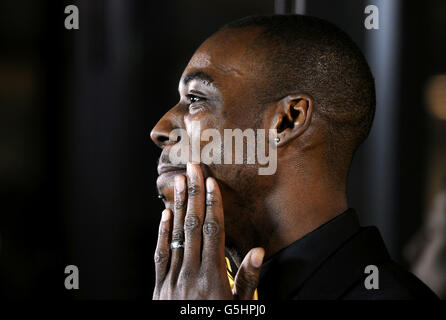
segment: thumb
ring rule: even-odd
[[[265,252],[263,248],[252,248],[248,253],[243,260],[237,273],[234,282],[235,283],[233,293],[236,298],[243,300],[252,300],[255,291],[258,285],[259,275]]]

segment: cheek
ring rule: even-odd
[[[233,192],[233,196],[243,196],[246,192],[254,187],[253,182],[255,185],[258,176],[257,173],[257,169],[251,168],[245,165],[233,164],[219,164],[210,166],[212,176],[217,179],[220,183],[224,183],[228,190],[222,190],[222,192],[227,191]]]
[[[190,159],[188,160],[198,162],[198,157],[201,158],[206,146],[209,145],[207,149],[218,150],[223,156],[223,132],[222,125],[219,120],[214,117],[202,115],[203,116],[189,116],[184,120],[186,133],[187,133]],[[216,134],[219,139],[215,140],[214,137]]]
[[[256,122],[254,118],[260,116],[259,107],[253,104],[250,99],[234,100],[227,100],[223,107],[219,118],[222,119],[222,124],[224,128],[233,129],[239,128],[243,130],[247,128],[253,128]]]
[[[223,132],[224,125],[221,121],[214,116],[209,114],[207,111],[198,115],[189,115],[184,118],[184,122],[186,131],[189,137],[195,136],[199,137],[202,131],[208,129],[216,129]]]

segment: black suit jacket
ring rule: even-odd
[[[264,262],[261,272],[258,290],[260,300],[295,299],[438,299],[434,293],[416,277],[395,263],[390,257],[377,227],[360,227],[357,216],[353,209],[350,209],[279,252]],[[369,274],[364,272],[367,265],[375,265],[378,270],[378,289],[366,289],[364,281]]]

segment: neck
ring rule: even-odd
[[[306,168],[307,174],[301,174],[297,172],[294,177],[290,175],[289,171],[284,173],[287,176],[279,177],[278,181],[285,181],[289,183],[276,184],[278,185],[269,195],[265,197],[265,211],[271,226],[273,226],[263,244],[266,252],[265,259],[291,244],[348,209],[345,186],[337,186],[331,183],[327,183],[328,177]]]
[[[239,202],[227,204],[229,208],[225,208],[225,220],[230,220],[231,216],[239,217],[240,221],[232,221],[228,223],[245,226],[236,231],[235,235],[227,248],[235,263],[239,266],[243,258],[251,248],[259,246],[265,248],[265,260],[348,209],[345,185],[332,183],[333,179],[327,175],[320,172],[317,166],[312,167],[304,166],[304,172],[290,169],[276,172],[273,181],[268,183],[272,188],[261,187],[256,194],[255,199],[250,197],[238,198]],[[248,204],[255,203],[254,207]],[[241,217],[240,212],[245,212]]]

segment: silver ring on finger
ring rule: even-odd
[[[170,244],[170,249],[173,249],[184,248],[184,242],[182,241],[175,241]]]

